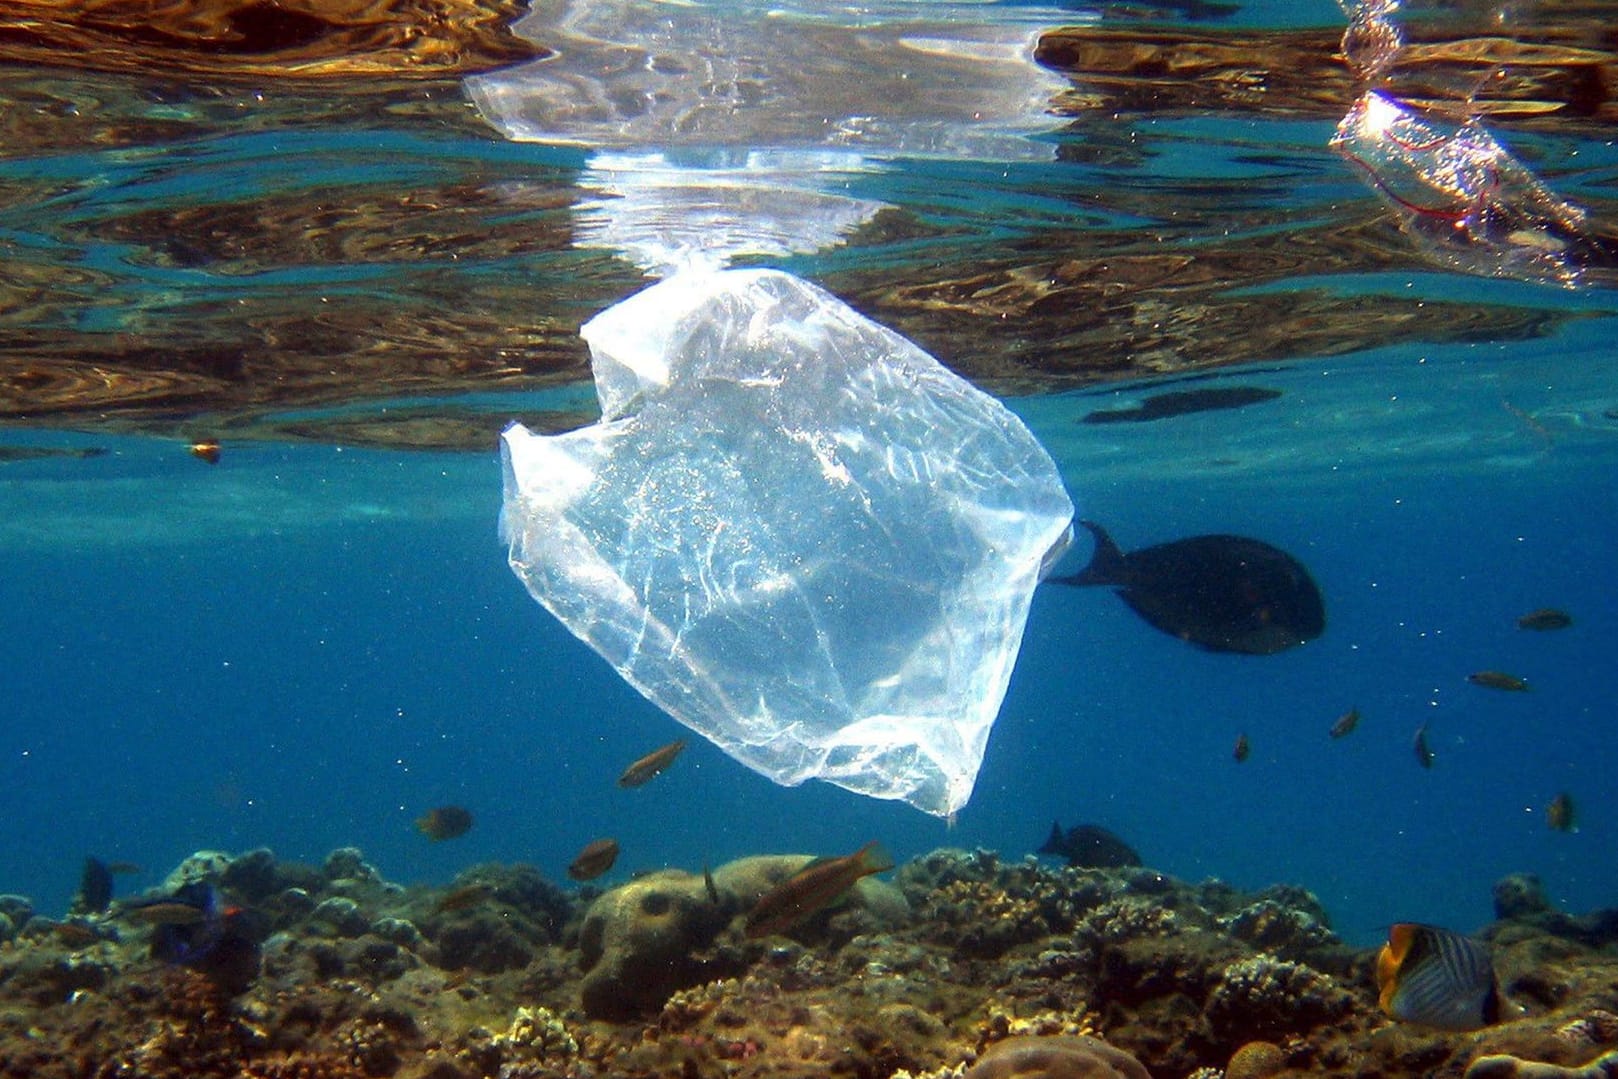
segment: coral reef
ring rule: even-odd
[[[1232,1055],[1224,1070],[1224,1079],[1266,1079],[1279,1073],[1285,1066],[1285,1054],[1278,1045],[1267,1041],[1253,1041],[1243,1045]]]
[[[23,896],[0,897],[0,1079],[494,1079],[892,1077],[1076,1076],[1242,1079],[1285,1074],[1618,1079],[1618,913],[1559,914],[1528,877],[1501,882],[1503,918],[1485,930],[1505,994],[1522,1016],[1467,1035],[1403,1027],[1377,1009],[1368,952],[1343,945],[1314,895],[1286,885],[1248,894],[1215,880],[1191,885],[1144,868],[1092,869],[1003,860],[992,851],[939,850],[897,868],[890,883],[872,878],[783,933],[750,940],[742,929],[752,903],[807,862],[806,855],[747,857],[704,875],[664,870],[606,892],[559,888],[530,866],[476,865],[442,888],[399,887],[352,849],[342,849],[315,866],[282,861],[267,850],[198,853],[168,874],[164,886],[101,912],[46,918]],[[256,964],[235,973],[156,958],[138,904],[196,885],[215,888],[251,931]]]

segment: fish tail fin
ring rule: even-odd
[[[1090,562],[1078,573],[1066,576],[1049,578],[1052,582],[1078,586],[1109,584],[1119,584],[1123,582],[1125,566],[1123,553],[1101,525],[1091,521],[1081,519],[1078,523],[1088,530],[1094,538],[1095,546]]]
[[[1064,836],[1058,820],[1053,822],[1051,831],[1043,846],[1039,848],[1037,853],[1060,854],[1063,843]]]
[[[873,874],[893,869],[896,864],[891,856],[879,842],[873,840],[865,845],[858,853],[860,867],[863,875]]]

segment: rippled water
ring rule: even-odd
[[[1603,770],[1615,747],[1610,661],[1618,641],[1614,292],[1461,276],[1425,259],[1327,142],[1342,111],[1304,99],[1084,111],[1001,160],[944,160],[891,151],[816,167],[816,196],[863,207],[823,249],[756,257],[820,283],[1005,398],[1055,455],[1077,503],[1128,548],[1209,531],[1258,536],[1304,559],[1327,593],[1327,634],[1279,657],[1208,655],[1153,631],[1102,590],[1041,592],[978,790],[953,831],[915,811],[822,786],[778,789],[702,745],[632,800],[611,786],[623,763],[679,733],[524,596],[494,539],[500,483],[492,436],[511,417],[559,430],[588,421],[595,407],[576,325],[644,282],[599,222],[617,196],[586,148],[510,142],[478,117],[456,78],[326,77],[42,61],[36,51],[0,71],[9,148],[0,159],[0,444],[0,639],[6,640],[6,722],[0,726],[0,887],[63,908],[86,852],[163,868],[195,849],[270,846],[292,858],[356,844],[393,879],[444,879],[476,860],[534,861],[555,878],[585,839],[617,834],[625,871],[782,849],[842,851],[879,836],[901,857],[945,844],[1028,852],[1056,819],[1107,824],[1167,873],[1311,887],[1354,940],[1405,918],[1470,927],[1487,918],[1489,883],[1509,871],[1535,871],[1571,910],[1612,903],[1618,875],[1607,855],[1618,820]],[[1610,221],[1617,154],[1598,126],[1555,116],[1498,130],[1557,191]],[[1335,4],[1273,4],[1212,23],[1082,16],[1144,37],[1239,35],[1249,51],[1314,40],[1323,66],[1343,22]],[[1165,391],[1232,386],[1280,391],[1266,402],[1142,423],[1082,423]],[[426,848],[408,822],[447,800],[472,806],[479,824],[464,841]],[[1547,604],[1574,614],[1569,631],[1525,634],[1513,619]],[[1495,694],[1465,681],[1483,667],[1528,677],[1530,694]],[[1550,832],[1542,808],[1564,789],[1576,799],[1579,832]],[[1421,770],[1409,743],[1425,722],[1438,759]],[[1356,704],[1365,720],[1341,743],[1325,729]],[[185,452],[203,436],[225,445],[216,468]],[[1238,766],[1229,751],[1245,731],[1254,754]]]

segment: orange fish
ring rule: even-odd
[[[669,766],[686,746],[685,740],[679,739],[655,750],[629,765],[617,781],[620,788],[633,788],[645,784]]]
[[[211,465],[216,465],[220,460],[222,451],[219,442],[209,440],[192,443],[189,447],[189,452],[195,457]]]
[[[620,851],[619,844],[613,838],[603,838],[592,842],[585,846],[567,869],[570,878],[577,881],[587,881],[600,876],[612,868]]]
[[[1240,733],[1235,743],[1232,755],[1234,760],[1238,763],[1246,762],[1250,755],[1250,743],[1245,733]]]
[[[749,938],[757,938],[783,932],[835,901],[866,876],[894,868],[894,862],[878,842],[872,841],[853,854],[841,857],[816,859],[762,896],[745,917],[744,933]]]
[[[414,822],[417,831],[432,840],[438,841],[456,838],[465,834],[470,830],[473,822],[472,814],[467,810],[458,806],[446,806],[431,809]]]
[[[1482,687],[1505,691],[1524,692],[1530,688],[1524,679],[1497,670],[1485,670],[1468,675],[1468,681]]]
[[[1516,625],[1523,630],[1543,631],[1558,630],[1570,627],[1574,622],[1567,612],[1553,608],[1543,608],[1535,610],[1517,618]]]
[[[1564,832],[1572,832],[1577,830],[1575,823],[1574,804],[1569,794],[1564,791],[1558,794],[1548,805],[1546,811],[1547,826],[1554,830]]]
[[[493,894],[493,888],[486,882],[478,881],[454,889],[441,896],[432,908],[434,913],[441,914],[468,909],[482,902]]]

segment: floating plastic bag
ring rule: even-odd
[[[1553,194],[1475,119],[1458,124],[1415,111],[1381,92],[1364,93],[1340,123],[1329,145],[1346,159],[1360,167],[1369,183],[1392,208],[1403,231],[1430,257],[1464,272],[1575,285],[1586,267],[1612,265],[1612,244],[1590,232],[1585,211]]]
[[[789,274],[764,269],[680,273],[603,312],[584,327],[604,418],[596,425],[548,438],[514,424],[503,436],[505,491],[502,526],[513,569],[536,598],[653,702],[749,767],[787,786],[815,776],[868,796],[903,800],[932,814],[952,814],[967,802],[1017,654],[1032,593],[1044,567],[1064,549],[1073,509],[1054,463],[1018,418],[901,336],[862,317],[832,295]]]

